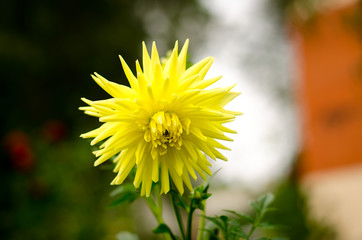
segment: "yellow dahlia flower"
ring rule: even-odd
[[[151,58],[143,42],[143,57],[142,68],[137,60],[135,76],[120,55],[121,65],[130,84],[129,87],[110,82],[96,72],[92,77],[96,83],[113,97],[109,99],[96,101],[92,101],[82,98],[89,106],[79,108],[87,114],[96,117],[104,124],[98,128],[80,136],[84,138],[93,138],[91,145],[103,141],[98,150],[93,153],[99,158],[94,162],[96,166],[116,155],[114,159],[115,165],[114,171],[117,175],[111,184],[121,184],[128,175],[135,165],[136,173],[133,184],[138,188],[142,184],[141,195],[150,196],[152,182],[161,181],[161,193],[167,193],[170,188],[169,175],[181,195],[184,191],[183,183],[192,191],[190,176],[196,180],[198,174],[205,179],[205,173],[211,175],[210,164],[205,155],[213,159],[227,160],[217,149],[229,149],[214,139],[233,141],[223,132],[236,133],[222,124],[232,121],[239,113],[222,109],[225,105],[240,93],[230,91],[234,87],[205,89],[219,80],[221,76],[208,79],[204,78],[214,59],[209,56],[186,70],[186,58],[188,46],[188,39],[179,54],[177,41],[169,58],[161,63],[155,44],[153,42]]]

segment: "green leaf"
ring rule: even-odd
[[[255,210],[259,218],[262,218],[263,216],[267,211],[268,207],[272,202],[274,199],[274,195],[270,193],[267,194],[262,196],[258,198],[258,200],[251,203],[252,208]]]
[[[165,224],[163,223],[159,225],[154,229],[153,228],[152,232],[157,234],[164,233],[169,233],[171,232],[170,228]]]
[[[137,191],[137,190],[132,183],[126,183],[122,184],[122,185],[118,187],[110,193],[111,198],[112,197],[116,197],[115,196],[126,192],[130,192]]]
[[[221,229],[223,229],[223,227],[224,227],[222,222],[220,222],[218,217],[210,217],[206,216],[204,217],[212,222]]]
[[[173,234],[171,230],[166,224],[162,223],[161,224],[156,227],[156,228],[152,230],[153,233],[158,234],[169,234],[173,240],[175,240],[180,239],[174,235]]]
[[[209,198],[212,194],[210,193],[206,193],[202,194],[202,198],[201,196],[202,200],[205,200]]]
[[[245,214],[238,213],[234,211],[230,210],[225,210],[223,211],[231,213],[239,217],[240,221],[242,219],[249,223],[253,224],[254,222],[254,220],[249,216]]]
[[[132,202],[138,198],[139,198],[139,193],[135,192],[127,192],[123,194],[120,197],[113,201],[108,205],[108,207],[112,207],[117,206],[117,205],[122,203],[127,202],[131,203]]]
[[[177,199],[176,204],[177,205],[184,209],[187,213],[189,210],[189,205],[186,203],[185,198],[180,195],[176,190],[172,189],[169,192],[171,195]]]
[[[229,218],[225,215],[221,215],[219,218],[225,223],[227,223],[227,222]]]
[[[208,183],[206,186],[201,185],[197,187],[194,191],[189,197],[190,197],[191,205],[191,209],[197,209],[204,210],[205,206],[205,200],[209,198],[212,194],[211,193],[207,193],[209,187]]]
[[[263,207],[265,208],[269,206],[273,201],[274,199],[274,195],[270,193],[268,193],[262,198],[263,200]]]
[[[231,233],[239,237],[246,239],[248,239],[248,236],[245,232],[241,231],[234,231]]]
[[[234,228],[240,228],[240,224],[237,220],[233,219],[230,219],[229,222],[230,226]]]
[[[207,184],[202,191],[203,193],[207,193],[209,186],[209,184]]]

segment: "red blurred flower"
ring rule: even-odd
[[[42,128],[42,134],[45,139],[50,142],[57,142],[64,139],[67,135],[67,128],[64,122],[57,120],[51,120],[47,122],[46,122]]]
[[[4,143],[5,149],[9,156],[12,166],[17,170],[23,171],[27,171],[31,169],[33,167],[35,159],[34,153],[30,145],[29,146],[29,141],[27,136],[24,132],[20,131],[11,131],[6,135],[4,139]]]

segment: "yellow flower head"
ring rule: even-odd
[[[213,159],[227,160],[217,149],[229,149],[214,139],[233,141],[223,133],[236,133],[222,124],[232,121],[239,113],[222,109],[225,105],[240,93],[230,91],[234,87],[205,89],[219,80],[221,76],[209,79],[204,78],[214,59],[209,56],[186,70],[186,58],[188,46],[188,39],[179,54],[177,41],[169,58],[161,64],[155,43],[152,44],[151,58],[143,42],[143,59],[142,68],[136,60],[136,77],[132,72],[124,60],[120,57],[123,69],[131,87],[117,84],[109,81],[96,73],[92,76],[96,83],[113,97],[109,99],[96,101],[92,101],[82,98],[89,106],[79,108],[87,114],[96,117],[104,124],[98,128],[80,136],[84,138],[93,138],[91,145],[103,141],[98,150],[93,153],[99,158],[94,162],[96,166],[116,155],[114,159],[116,165],[114,169],[117,175],[111,184],[121,184],[129,174],[133,167],[136,166],[136,173],[133,184],[138,188],[142,184],[141,195],[150,196],[152,183],[161,180],[161,193],[167,193],[170,188],[169,175],[181,195],[184,191],[183,183],[192,191],[190,177],[197,179],[196,172],[205,180],[205,173],[211,175],[210,164],[205,155]]]

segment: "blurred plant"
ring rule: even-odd
[[[211,240],[223,239],[232,240],[238,240],[243,239],[248,240],[252,239],[263,240],[276,240],[282,238],[274,238],[264,237],[252,238],[253,234],[258,229],[274,229],[280,227],[269,222],[265,222],[264,218],[267,212],[276,210],[269,205],[274,201],[274,196],[270,193],[260,197],[255,201],[252,202],[251,205],[255,212],[255,218],[248,215],[239,213],[229,210],[224,210],[229,213],[230,213],[235,217],[231,217],[224,215],[213,217],[205,217],[209,220],[216,226],[210,229],[206,229],[209,235],[206,235],[206,239]]]
[[[107,183],[111,173],[107,171],[85,171],[90,163],[91,155],[87,144],[74,138],[54,143],[43,137],[41,128],[33,133],[17,130],[11,131],[2,138],[0,177],[0,203],[1,207],[0,216],[0,239],[112,239],[119,231],[118,227],[121,225],[128,229],[132,229],[132,225],[129,221],[129,215],[124,207],[120,206],[116,209],[104,210],[107,206],[108,194],[111,190]]]
[[[296,21],[297,23],[304,22],[313,22],[316,15],[322,12],[326,12],[331,9],[335,6],[343,6],[343,2],[323,0],[317,0],[319,1],[311,0],[279,0],[270,3],[273,9],[275,9],[281,16],[283,21]],[[356,7],[354,12],[351,14],[353,19],[351,23],[356,24],[355,27],[356,27],[355,31],[361,33],[360,27],[362,15],[361,9],[362,5],[362,1],[359,0],[354,3]],[[348,4],[344,5],[348,7]]]
[[[301,190],[296,178],[296,173],[292,173],[290,178],[280,183],[275,192],[275,199],[272,206],[278,210],[278,212],[272,211],[266,217],[266,221],[274,223],[285,227],[279,229],[275,229],[276,234],[278,234],[294,240],[329,240],[336,239],[336,234],[333,229],[324,222],[316,221],[313,217],[308,206],[308,196]]]
[[[203,212],[200,221],[197,237],[198,240],[249,240],[253,239],[260,240],[281,240],[290,238],[270,237],[260,237],[266,234],[267,236],[284,235],[280,230],[286,228],[278,221],[266,222],[265,215],[269,212],[275,212],[275,208],[270,206],[274,199],[273,194],[269,193],[260,197],[255,201],[250,204],[255,213],[252,215],[243,214],[230,210],[224,210],[233,216],[222,215],[213,217],[205,216],[205,209],[206,201],[212,194],[208,192],[209,184],[202,184],[186,197],[182,196],[172,188],[169,195],[175,214],[181,235],[180,237],[176,236],[168,225],[162,218],[162,201],[159,194],[154,194],[151,198],[144,197],[154,215],[160,224],[153,230],[153,233],[160,234],[168,234],[164,236],[167,239],[192,239],[192,217],[195,210],[199,210]],[[119,187],[110,194],[115,199],[109,206],[115,206],[126,202],[130,203],[139,198],[139,191],[135,188],[133,184],[129,183]],[[187,224],[185,229],[184,227],[179,209],[180,208],[187,213]],[[154,188],[159,188],[159,183],[155,183]],[[204,224],[206,218],[211,224]],[[257,237],[252,236],[257,232]],[[264,233],[267,229],[269,233]]]

